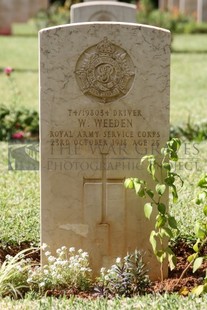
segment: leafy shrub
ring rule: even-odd
[[[177,173],[173,172],[169,161],[178,162],[178,153],[181,143],[180,139],[174,138],[172,140],[167,142],[165,147],[161,149],[162,158],[158,158],[158,156],[152,155],[147,155],[141,158],[141,165],[146,159],[148,162],[147,170],[154,182],[153,187],[149,187],[148,183],[144,180],[137,178],[127,178],[124,184],[126,188],[133,189],[138,197],[146,199],[147,197],[150,201],[144,204],[144,211],[145,217],[150,220],[152,212],[156,207],[157,213],[155,224],[155,229],[151,231],[149,239],[154,253],[161,266],[160,270],[161,279],[163,282],[163,263],[167,256],[169,264],[171,270],[175,268],[176,264],[176,257],[174,253],[167,243],[165,242],[166,238],[172,239],[174,236],[174,231],[178,229],[176,219],[170,214],[165,201],[166,194],[168,194],[167,189],[170,187],[173,198],[173,202],[176,203],[178,199],[177,189],[175,183],[178,178],[181,182],[181,186],[184,184],[181,178]]]
[[[1,106],[0,109],[0,141],[5,140],[7,141],[13,138],[16,139],[24,138],[28,138],[32,136],[38,136],[39,132],[39,117],[38,112],[34,110],[30,110],[24,107],[12,108],[10,109],[5,106]]]
[[[100,278],[98,279],[98,283],[95,289],[101,294],[106,297],[109,296],[113,296],[117,295],[121,296],[130,297],[136,294],[142,294],[146,292],[150,285],[149,277],[148,277],[146,268],[144,262],[143,264],[142,256],[140,252],[136,250],[133,254],[129,254],[122,260],[121,258],[117,258],[115,264],[111,268],[106,271],[106,269],[102,267]]]

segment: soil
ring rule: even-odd
[[[177,264],[176,268],[172,271],[169,270],[168,278],[163,281],[164,282],[159,281],[153,282],[149,291],[151,293],[160,293],[169,292],[167,293],[179,292],[183,295],[188,295],[192,288],[198,285],[202,284],[204,278],[206,273],[207,266],[207,262],[200,267],[194,274],[192,271],[192,267],[188,268],[181,280],[179,280],[182,273],[188,265],[187,258],[190,254],[194,253],[192,246],[180,239],[173,248],[174,253],[176,254],[177,260]],[[30,247],[30,243],[25,242],[17,246],[11,245],[0,247],[0,262],[3,262],[7,254],[13,256],[22,250]],[[59,296],[64,295],[68,296],[75,295],[86,298],[90,296],[95,298],[98,295],[93,293],[78,292],[75,290],[62,291],[55,290],[51,291],[47,291],[47,295],[52,296]],[[40,252],[36,252],[29,256],[33,261],[38,262],[40,261]],[[207,255],[207,246],[204,250],[205,255]]]

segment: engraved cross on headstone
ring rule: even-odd
[[[102,193],[101,200],[102,200],[101,207],[101,223],[99,224],[107,224],[107,184],[110,183],[117,183],[122,184],[124,180],[124,178],[107,178],[106,167],[106,156],[109,154],[107,153],[101,153],[101,162],[102,174],[101,178],[85,178],[83,179],[83,183],[89,183],[102,184]]]

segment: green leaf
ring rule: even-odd
[[[147,191],[146,189],[146,192],[150,198],[153,198],[154,196],[154,192],[152,190],[148,189]]]
[[[198,195],[198,196],[196,200],[196,204],[200,205],[202,202],[203,204],[206,198],[206,194],[207,193],[203,192],[199,194]]]
[[[164,228],[161,228],[161,233],[162,237],[167,236],[165,237],[172,238],[173,238],[173,234],[170,228],[166,227],[162,227]]]
[[[163,263],[163,262],[166,257],[166,253],[162,250],[158,250],[156,253],[156,256],[159,262],[162,263]]]
[[[156,219],[156,226],[155,224],[156,228],[164,227],[163,226],[165,225],[166,221],[166,217],[162,215],[159,214]]]
[[[132,178],[127,178],[124,183],[124,185],[126,188],[133,189],[134,187],[134,183]]]
[[[173,151],[170,153],[169,159],[173,161],[178,161],[178,157],[177,152]]]
[[[200,296],[203,292],[204,288],[204,285],[200,285],[196,287],[195,287],[192,289],[192,293],[196,295],[196,296]]]
[[[178,199],[178,196],[176,188],[173,184],[172,187],[172,191],[173,199],[173,203],[177,203]]]
[[[174,252],[173,254],[169,254],[168,256],[168,260],[170,269],[171,270],[175,269],[177,263],[177,259],[175,255],[174,256]]]
[[[140,162],[141,164],[147,159],[148,160],[151,156],[152,155],[147,155],[142,157]]]
[[[166,207],[163,203],[159,203],[158,206],[158,211],[162,214],[164,215],[166,211]]]
[[[181,140],[177,138],[175,138],[171,139],[171,140],[167,142],[167,145],[168,149],[169,149],[174,152],[175,152],[176,154],[179,149],[181,145]]]
[[[149,239],[153,249],[153,252],[156,253],[156,247],[157,245],[156,238],[155,238],[157,235],[155,231],[152,231],[150,235],[150,238]]]
[[[188,255],[187,261],[190,262],[194,261],[198,255],[198,253],[195,253],[193,254],[189,256]]]
[[[159,196],[162,196],[164,193],[166,189],[166,185],[164,184],[157,184],[155,188],[157,193],[158,193]]]
[[[134,187],[136,194],[138,194],[141,188],[141,184],[136,182],[134,182]]]
[[[202,188],[207,188],[207,175],[206,175],[200,179],[198,183],[198,186]]]
[[[141,188],[138,194],[139,194],[139,197],[145,197],[145,190],[142,188]]]
[[[177,229],[177,223],[176,219],[172,216],[169,216],[168,219],[169,226],[174,229]]]
[[[203,262],[203,257],[199,257],[195,259],[193,266],[193,273],[198,270],[201,266]]]
[[[150,174],[152,175],[153,179],[155,179],[155,168],[154,163],[151,163],[149,164],[147,169]]]
[[[205,205],[203,209],[204,215],[207,216],[207,205]]]
[[[150,203],[146,203],[144,206],[144,211],[146,219],[147,217],[149,220],[152,212],[152,204]]]
[[[202,228],[199,222],[197,222],[194,227],[194,230],[196,237],[202,240],[205,239],[206,235],[206,231]]]
[[[169,176],[164,179],[165,183],[169,186],[172,186],[175,180],[176,179],[172,176]]]
[[[199,248],[198,245],[200,244],[200,240],[199,238],[193,246],[193,249],[195,252],[199,252]]]
[[[168,171],[171,171],[171,165],[168,163],[164,163],[163,162],[162,167]]]

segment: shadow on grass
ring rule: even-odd
[[[207,54],[207,50],[177,50],[172,48],[171,52],[177,54]]]

